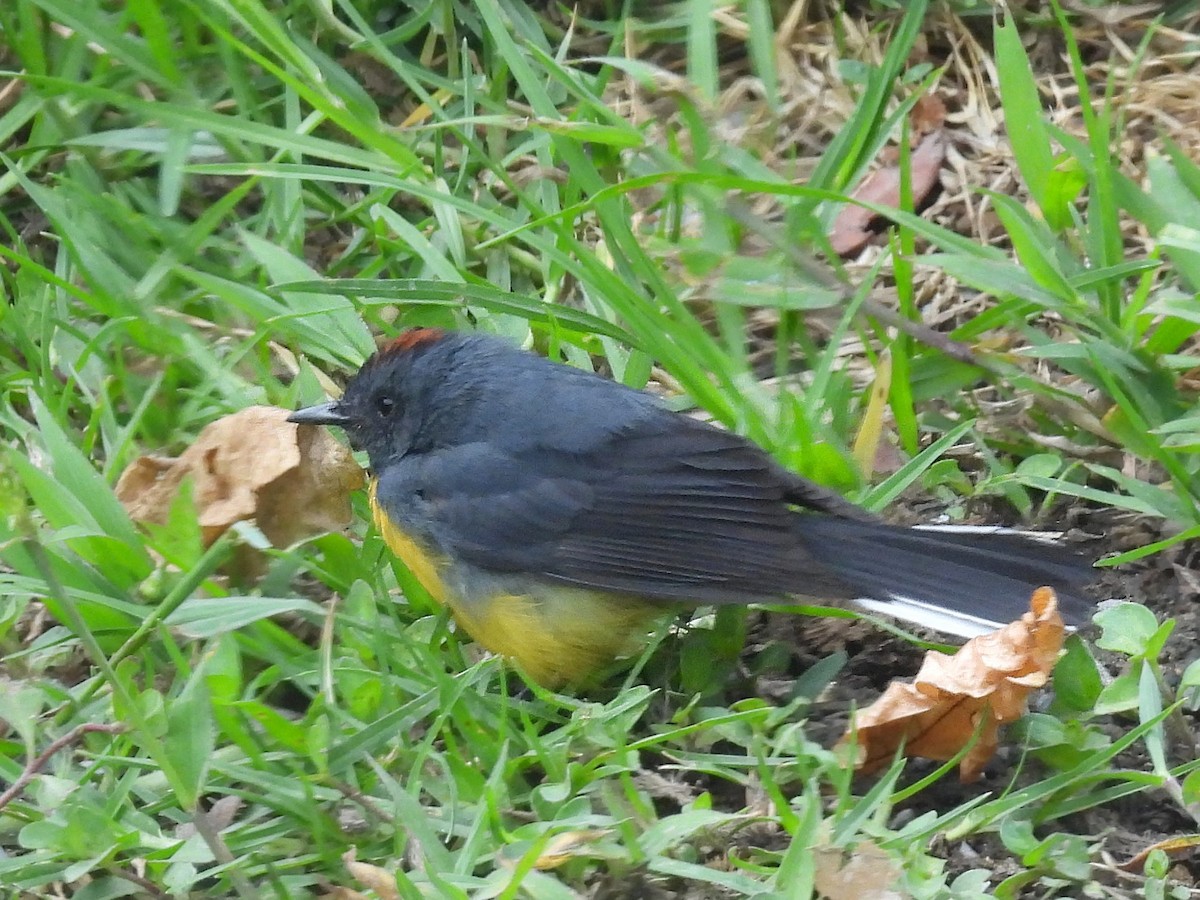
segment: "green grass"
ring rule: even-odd
[[[922,276],[937,268],[991,297],[987,310],[950,336],[975,348],[971,365],[885,328],[868,313],[871,285],[813,261],[839,203],[897,131],[931,71],[907,65],[925,5],[878,25],[893,29],[883,63],[862,73],[856,105],[803,186],[721,136],[712,102],[724,76],[707,0],[664,5],[652,22],[591,3],[577,22],[510,0],[431,0],[400,16],[392,4],[195,0],[173,5],[14,0],[0,6],[0,63],[14,79],[0,108],[0,279],[0,504],[0,783],[9,784],[58,738],[72,738],[0,813],[0,885],[37,896],[59,881],[89,900],[137,893],[301,897],[330,885],[355,886],[343,854],[393,873],[400,896],[574,898],[595,885],[662,885],[685,896],[810,897],[819,853],[875,844],[892,859],[914,897],[1075,893],[1096,876],[1097,850],[1081,835],[1047,838],[1046,822],[1132,794],[1195,808],[1200,780],[1169,739],[1176,695],[1161,689],[1159,625],[1135,611],[1105,629],[1128,674],[1102,689],[1091,652],[1076,640],[1055,702],[1023,727],[1030,764],[1002,795],[963,792],[961,805],[903,820],[891,815],[914,791],[899,762],[877,780],[854,780],[838,755],[805,736],[813,700],[838,673],[833,657],[798,680],[787,703],[739,694],[733,668],[743,640],[737,628],[659,636],[658,651],[587,697],[525,689],[493,659],[478,660],[364,523],[354,531],[271,552],[269,571],[250,596],[219,576],[239,533],[205,551],[187,514],[149,535],[131,524],[110,486],[139,453],[180,451],[208,421],[256,402],[291,407],[323,397],[318,371],[340,379],[373,350],[373,336],[414,324],[481,328],[643,387],[657,366],[679,389],[669,402],[697,408],[762,444],[791,467],[880,507],[915,484],[940,494],[955,513],[967,496],[1001,495],[1030,517],[1067,496],[1169,520],[1175,541],[1200,535],[1200,408],[1181,385],[1200,320],[1200,170],[1173,146],[1151,158],[1145,187],[1120,172],[1111,154],[1121,130],[1118,108],[1080,77],[1087,136],[1063,134],[1045,120],[1028,61],[1011,23],[997,29],[996,56],[1006,118],[1032,205],[992,196],[1012,250],[991,247],[896,210],[890,267],[906,315]],[[832,314],[834,336],[861,335],[871,365],[892,365],[891,408],[907,465],[885,480],[857,468],[851,448],[869,396],[805,322],[815,308]],[[1083,448],[1115,447],[1163,475],[1153,483],[1087,457],[1048,451],[1024,430],[989,427],[985,444],[965,390],[985,379],[1030,400],[1035,431]],[[675,44],[690,83],[670,120],[632,123],[609,102],[621,82],[653,91],[654,66],[623,55],[630,39]],[[948,877],[929,839],[995,833],[1020,870],[1001,885],[977,871]],[[775,114],[782,90],[770,64],[778,4],[746,0],[746,58]],[[746,349],[751,307],[777,310],[775,372],[786,390],[765,386]],[[998,328],[1020,338],[1016,354],[989,353],[977,341]],[[746,221],[743,202],[771,197],[780,222]],[[980,466],[964,473],[945,451],[975,442]],[[1166,890],[1161,854],[1147,865],[1146,895]],[[1150,235],[1146,251],[1126,245],[1121,228],[1137,221]],[[1098,727],[1099,713],[1124,715],[1119,738]],[[1147,748],[1144,772],[1117,758],[1133,746]],[[747,235],[768,239],[761,255],[742,250]],[[27,641],[36,609],[50,619]],[[751,665],[778,674],[767,652]]]

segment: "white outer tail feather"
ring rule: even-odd
[[[864,609],[936,631],[968,639],[994,631],[1008,624],[954,611],[895,593],[885,600],[870,598],[860,598],[854,601]],[[1062,532],[1037,531],[990,526],[952,525],[927,524],[914,527],[920,530],[955,533],[984,534],[1011,534],[1048,543],[1056,542],[1064,536]],[[1068,630],[1075,631],[1073,627],[1068,626]]]
[[[1053,544],[1058,542],[1065,537],[1066,532],[1056,531],[1038,531],[997,526],[980,525],[922,524],[913,526],[914,530],[933,531],[947,533],[978,534],[994,534],[1013,535],[1037,541],[1042,543]]]
[[[889,599],[859,598],[853,602],[866,610],[943,633],[965,638],[971,638],[996,630],[1006,623],[997,622],[943,608],[902,595],[894,594]]]

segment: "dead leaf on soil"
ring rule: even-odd
[[[913,134],[922,136],[941,129],[945,122],[947,111],[945,103],[937,93],[927,93],[919,97],[914,104],[910,114],[910,126]]]
[[[912,684],[893,682],[876,702],[857,715],[858,771],[870,772],[888,763],[902,743],[906,757],[917,756],[942,761],[952,758],[980,731],[979,739],[960,762],[960,778],[965,782],[977,779],[998,745],[998,727],[1024,715],[1029,694],[1046,683],[1063,646],[1064,628],[1053,590],[1043,587],[1033,593],[1030,612],[1003,628],[970,640],[952,656],[930,650]]]
[[[914,206],[919,207],[938,183],[939,174],[946,154],[947,144],[944,134],[940,129],[927,134],[912,152],[910,158],[911,191]],[[871,225],[878,216],[874,211],[852,204],[846,204],[835,219],[829,235],[832,249],[841,256],[848,256],[861,250],[871,237]],[[901,205],[901,171],[899,165],[890,165],[872,172],[851,195],[856,199],[896,208]]]
[[[284,547],[310,535],[343,528],[351,519],[349,492],[363,485],[363,473],[347,449],[324,429],[287,423],[288,410],[256,405],[210,423],[180,457],[142,456],[122,472],[115,491],[118,498],[135,521],[164,524],[184,478],[191,478],[194,499],[205,545],[209,545],[236,522],[253,520],[275,547]]]
[[[848,851],[834,847],[820,847],[815,851],[814,885],[819,895],[827,900],[903,900],[904,893],[894,887],[903,872],[896,863],[884,850],[864,840]]]
[[[1116,866],[1120,871],[1135,873],[1143,870],[1146,862],[1150,855],[1156,850],[1161,850],[1169,856],[1179,856],[1187,854],[1193,854],[1200,845],[1200,834],[1171,837],[1161,840],[1147,847],[1126,862]]]
[[[396,879],[394,875],[384,868],[367,863],[356,861],[356,848],[352,847],[342,855],[342,861],[353,878],[366,888],[374,891],[381,900],[399,900],[399,892],[396,885]]]

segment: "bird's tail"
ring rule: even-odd
[[[822,515],[802,514],[796,517],[796,530],[806,550],[836,574],[852,591],[862,593],[856,602],[870,610],[950,634],[969,638],[1015,620],[1028,611],[1032,593],[1041,586],[1054,588],[1065,623],[1079,626],[1089,621],[1094,603],[1080,589],[1095,578],[1096,572],[1085,558],[1055,543],[1038,540],[999,529],[909,528]]]

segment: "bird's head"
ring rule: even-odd
[[[298,410],[289,416],[288,421],[298,424],[336,426],[345,430],[352,446],[367,452],[372,466],[377,472],[389,462],[413,452],[421,452],[453,439],[454,428],[447,428],[448,413],[461,407],[461,392],[447,376],[453,365],[455,351],[463,336],[432,328],[418,328],[407,331],[382,346],[349,381],[340,399]]]

